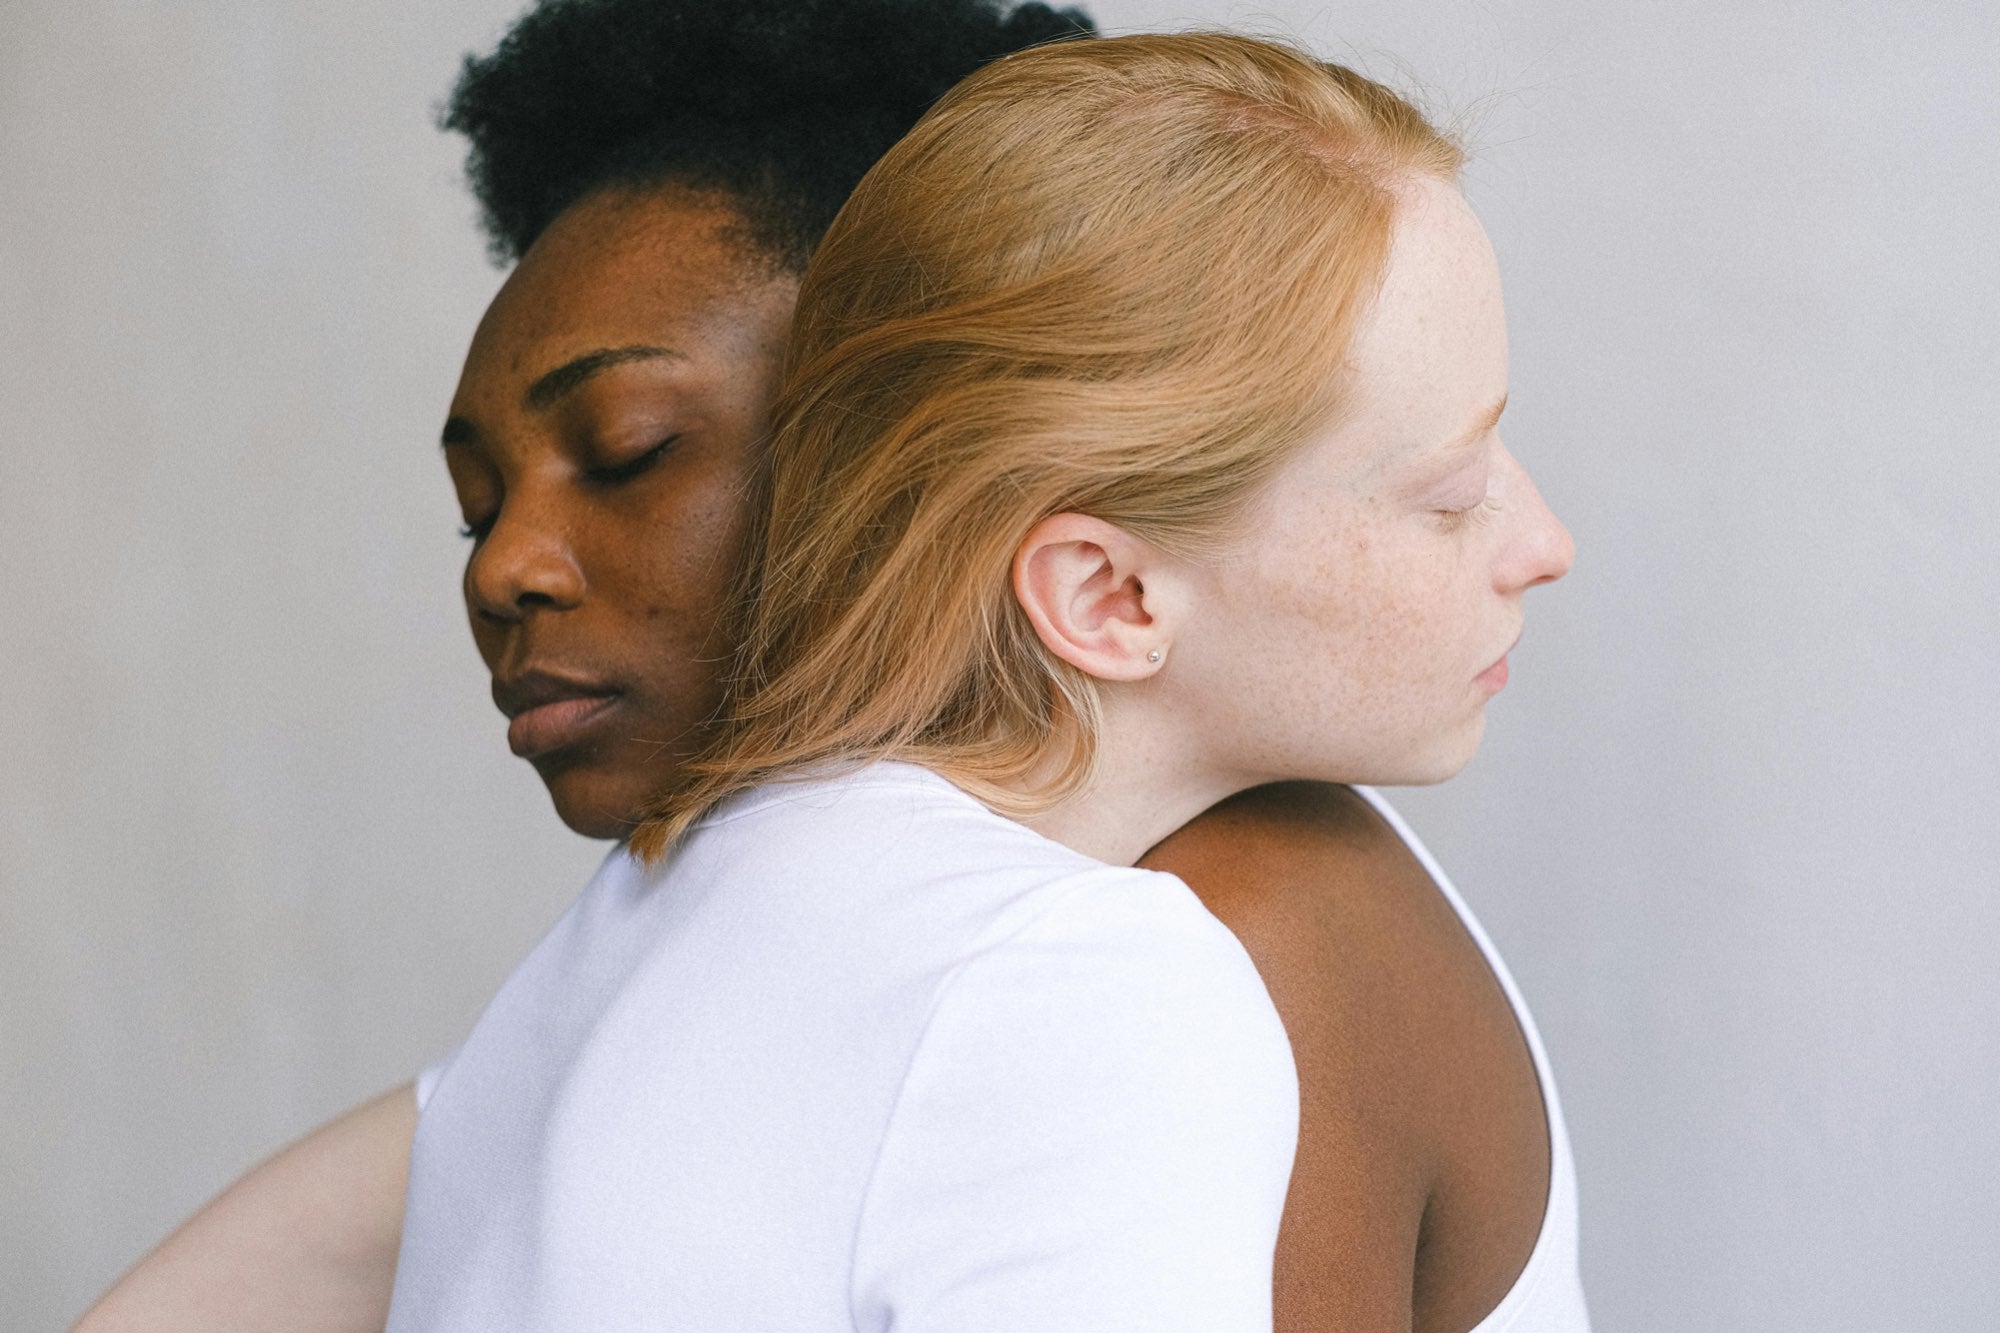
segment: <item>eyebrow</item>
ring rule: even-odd
[[[594,350],[576,357],[538,377],[524,393],[524,401],[529,410],[545,410],[598,374],[614,366],[637,361],[660,359],[685,359],[681,352],[659,346],[638,344]],[[441,444],[447,446],[471,443],[477,438],[477,430],[470,420],[457,416],[447,417],[441,432]]]
[[[1456,451],[1469,445],[1486,435],[1496,427],[1509,402],[1509,396],[1504,394],[1497,401],[1482,413],[1480,417],[1470,429],[1450,442],[1446,447],[1447,452]]]
[[[524,397],[528,408],[539,410],[547,408],[594,376],[611,367],[636,361],[658,359],[684,359],[678,351],[651,345],[630,345],[596,350],[579,356],[539,377],[529,388]]]

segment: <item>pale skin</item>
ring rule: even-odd
[[[410,1148],[417,1117],[412,1087],[405,1084],[350,1110],[251,1170],[197,1213],[123,1276],[74,1326],[83,1333],[141,1330],[151,1333],[342,1333],[383,1328],[399,1243]]]
[[[1292,458],[1258,497],[1238,539],[1219,561],[1184,561],[1087,514],[1056,514],[1030,532],[1014,560],[1014,591],[1049,650],[1099,680],[1105,713],[1097,781],[1034,823],[1043,833],[1122,865],[1234,791],[1285,778],[1400,784],[1442,781],[1469,762],[1483,732],[1484,706],[1505,682],[1501,663],[1521,632],[1525,590],[1562,576],[1573,557],[1569,536],[1499,439],[1498,418],[1507,394],[1507,356],[1497,268],[1482,228],[1456,188],[1428,178],[1404,186],[1396,239],[1380,295],[1349,351],[1356,399],[1343,420]]]
[[[1044,831],[1102,857],[1177,872],[1245,943],[1292,1038],[1302,1086],[1301,1137],[1276,1260],[1276,1327],[1285,1330],[1469,1330],[1512,1285],[1538,1234],[1548,1181],[1547,1132],[1533,1071],[1505,998],[1469,937],[1398,839],[1351,791],[1307,782],[1245,789],[1278,772],[1339,780],[1434,781],[1461,767],[1476,746],[1498,659],[1519,631],[1522,593],[1567,569],[1570,543],[1492,427],[1506,385],[1497,278],[1483,233],[1455,191],[1428,181],[1410,186],[1384,293],[1352,353],[1362,392],[1353,415],[1291,463],[1221,574],[1188,568],[1088,515],[1057,515],[1026,537],[1015,565],[1016,590],[1046,643],[1107,683],[1106,780],[1044,817]],[[795,284],[733,248],[713,210],[673,195],[587,200],[567,212],[515,270],[476,339],[452,414],[473,428],[471,441],[446,448],[469,525],[489,527],[467,567],[467,609],[495,677],[531,657],[623,686],[627,662],[671,652],[679,672],[695,649],[658,639],[701,608],[706,577],[739,524],[720,501],[741,485],[730,432],[767,394]],[[387,1311],[416,1106],[407,1085],[359,1107],[248,1173],[127,1274],[78,1325],[88,1333],[122,1330],[380,1330]],[[609,837],[649,779],[631,760],[641,749],[587,737],[537,758],[567,823]],[[527,404],[529,388],[580,356],[639,343],[693,351],[674,366],[614,365],[592,379],[589,440]],[[631,459],[599,456],[624,425],[670,419],[716,421],[703,442],[610,491],[590,474]],[[641,559],[615,535],[654,504],[687,516],[688,542]],[[694,706],[679,692],[635,687],[629,695],[662,725]],[[1244,684],[1226,699],[1214,693],[1233,670]]]

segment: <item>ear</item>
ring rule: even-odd
[[[1111,681],[1134,681],[1152,676],[1163,668],[1178,615],[1173,563],[1154,547],[1113,524],[1076,513],[1061,513],[1040,521],[1019,544],[1012,567],[1013,591],[1045,646],[1058,657],[1094,677]]]

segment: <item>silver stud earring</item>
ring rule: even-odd
[[[1155,649],[1149,652],[1147,660],[1153,663],[1158,663],[1162,657],[1161,650]]]

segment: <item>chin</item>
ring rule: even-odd
[[[1437,751],[1423,768],[1424,776],[1415,777],[1400,785],[1435,785],[1455,777],[1467,767],[1476,756],[1482,742],[1485,725],[1485,716],[1483,710],[1474,714],[1472,724],[1460,734],[1442,742]]]
[[[621,841],[629,836],[643,817],[646,803],[646,785],[629,776],[580,767],[541,774],[559,819],[572,831],[586,838]]]
[[[1454,733],[1419,739],[1404,746],[1400,751],[1334,780],[1371,786],[1410,787],[1436,785],[1455,777],[1466,768],[1477,754],[1484,732],[1484,711],[1476,714],[1470,724]]]

